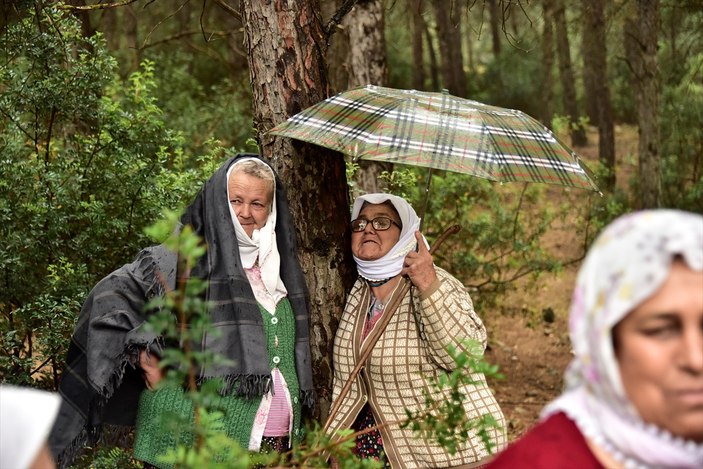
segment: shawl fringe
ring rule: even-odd
[[[202,386],[204,383],[214,379],[222,379],[223,385],[220,390],[220,395],[225,396],[233,393],[238,396],[241,396],[247,399],[253,399],[258,398],[268,393],[272,390],[272,379],[271,375],[256,375],[250,374],[246,375],[239,374],[235,375],[228,375],[221,377],[201,377],[197,379],[197,383],[198,387]]]
[[[128,345],[125,349],[116,359],[118,363],[114,373],[108,380],[107,384],[98,390],[99,398],[96,403],[98,409],[101,410],[122,383],[127,365],[134,369],[138,367],[140,349],[145,348],[148,354],[151,353],[151,348],[155,345],[160,348],[164,347],[163,338],[157,337],[149,341],[142,343]]]
[[[87,423],[80,432],[57,458],[57,468],[65,468],[74,461],[84,450],[87,445],[95,445],[106,441],[120,443],[126,441],[126,437],[131,433],[131,429],[114,425],[100,425],[94,426]],[[163,346],[161,339],[157,338],[147,343],[141,344],[133,344],[127,347],[117,358],[118,365],[106,385],[96,390],[97,394],[90,406],[101,413],[122,382],[127,365],[135,369],[139,359],[139,351],[140,347],[146,347],[147,353],[152,345],[156,344]],[[103,427],[109,428],[110,437],[106,439]],[[113,435],[118,435],[116,439]]]

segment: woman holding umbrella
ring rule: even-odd
[[[352,211],[352,252],[359,271],[359,278],[350,293],[335,338],[333,360],[334,365],[333,410],[328,421],[328,431],[350,428],[359,431],[378,425],[378,429],[357,437],[355,453],[360,457],[381,459],[392,468],[435,468],[481,464],[490,454],[476,432],[453,455],[437,444],[415,436],[410,428],[400,428],[399,423],[406,419],[406,410],[417,412],[425,408],[424,390],[428,389],[427,378],[436,378],[444,371],[451,371],[456,365],[447,352],[448,345],[464,350],[463,340],[473,339],[486,346],[486,331],[463,285],[446,271],[435,266],[425,240],[419,231],[419,220],[413,208],[402,198],[387,194],[367,194],[356,199]],[[472,419],[488,413],[504,428],[504,416],[482,374],[475,374],[476,384],[463,388],[465,413]],[[380,318],[389,314],[394,314],[362,369],[343,396],[343,389],[359,359],[360,352]],[[507,442],[502,428],[487,431],[492,442],[499,451]],[[406,276],[412,284],[409,289],[401,288]],[[397,304],[396,311],[388,309]]]

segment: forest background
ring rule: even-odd
[[[542,121],[573,146],[596,175],[602,194],[537,184],[502,184],[454,173],[434,172],[424,227],[431,242],[449,225],[460,224],[463,232],[447,240],[435,260],[465,283],[490,330],[489,356],[500,364],[507,379],[493,383],[504,402],[514,438],[534,420],[541,404],[556,393],[569,350],[565,326],[572,274],[599,229],[622,212],[649,207],[672,207],[703,213],[703,5],[700,1],[570,0],[517,1],[401,0],[318,1],[196,0],[44,1],[20,0],[2,3],[0,74],[0,381],[56,390],[72,329],[87,291],[103,276],[132,259],[140,249],[154,242],[144,232],[165,210],[183,207],[226,156],[241,151],[260,152],[272,162],[287,187],[299,238],[300,256],[311,292],[313,358],[318,401],[315,417],[324,417],[330,405],[332,342],[346,294],[355,277],[348,236],[350,195],[385,189],[407,197],[418,209],[423,203],[427,170],[350,162],[338,153],[265,133],[277,123],[334,93],[366,83],[432,91],[446,89],[458,96],[524,111]],[[554,379],[546,391],[513,373],[519,329],[538,333],[531,343],[537,364],[524,367],[525,376],[544,368]],[[541,347],[555,336],[561,360],[556,366]],[[545,284],[559,287],[545,297]]]

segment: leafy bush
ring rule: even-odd
[[[38,378],[44,388],[56,387],[56,370],[39,366],[45,363],[60,367],[84,293],[104,275],[130,260],[148,241],[141,228],[157,217],[163,207],[174,207],[191,196],[211,169],[210,162],[221,157],[221,149],[212,141],[213,152],[199,158],[189,157],[182,151],[183,137],[167,127],[155,99],[154,64],[147,62],[124,83],[117,77],[115,60],[110,57],[99,34],[85,39],[76,18],[46,8],[10,25],[4,35],[0,81],[3,85],[0,101],[2,160],[0,167],[0,265],[0,328],[3,332],[0,374],[17,383],[28,383]]]

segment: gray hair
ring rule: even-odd
[[[237,173],[242,173],[261,179],[270,183],[271,194],[275,191],[275,178],[272,169],[267,164],[260,160],[254,158],[250,158],[234,164],[230,177]]]

